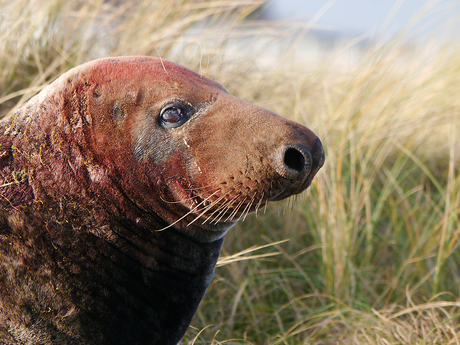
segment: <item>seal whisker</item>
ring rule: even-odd
[[[264,206],[264,215],[266,212],[268,203],[268,199]]]
[[[264,201],[264,198],[265,192],[262,192],[262,196],[261,194],[258,204],[257,202],[256,213],[257,216],[257,213],[260,209],[261,206]]]
[[[237,198],[239,195],[229,200],[224,201],[224,203],[219,206],[213,213],[214,214],[215,212],[219,212],[219,213],[223,211],[221,210],[228,208],[229,203],[232,203],[235,198]],[[229,193],[227,193],[224,197],[228,196]]]
[[[223,195],[215,201],[211,202],[211,204],[205,206],[205,207],[200,214],[197,215],[187,226],[191,225],[192,224],[197,220],[201,218],[207,212],[218,203],[221,199],[225,197],[227,195]],[[217,193],[221,190],[218,190],[209,196],[207,199],[203,200],[204,201],[208,201],[206,200],[213,196]],[[203,225],[204,223],[207,219],[202,223]]]
[[[227,200],[216,209],[209,217],[209,218],[213,217],[215,213],[217,213],[215,217],[208,223],[212,224],[214,222],[216,225],[225,214],[227,210],[235,199],[236,198],[240,195],[238,195],[229,200]],[[226,197],[228,194],[227,192],[227,194]]]
[[[225,205],[225,207],[215,219],[213,220],[214,224],[216,224],[221,221],[221,220],[224,216],[229,208],[232,207],[233,203],[241,196],[241,193],[235,196],[235,197],[229,200],[228,201]],[[211,223],[212,225],[212,222]]]
[[[217,215],[220,215],[220,211],[223,208],[227,205],[228,201],[222,204],[215,210],[204,220],[202,224],[205,224],[208,220],[212,218],[212,217],[217,211],[219,214]],[[218,199],[210,205],[207,211],[213,207],[217,204],[229,194],[227,193],[223,195]]]
[[[242,217],[242,220],[243,222],[248,214],[249,214],[250,210],[251,207],[255,199],[257,192],[256,192],[251,199],[250,203],[246,206],[242,213],[242,215],[238,218],[238,222]]]
[[[218,205],[221,200],[225,198],[228,194],[229,193],[226,193],[218,198],[218,199],[211,202],[211,204],[207,205],[205,210],[204,210],[203,214],[211,210],[217,205]],[[215,210],[210,214],[204,222],[206,222],[210,217],[221,209],[227,203],[223,203],[225,204],[222,204]]]
[[[164,202],[170,204],[178,204],[183,203],[189,201],[193,201],[197,199],[202,200],[203,200],[203,198],[197,195],[193,195],[188,198],[182,199],[175,201],[170,201],[166,200],[161,196],[158,197]],[[210,187],[212,186],[210,184],[209,186],[201,187],[193,189],[191,188],[183,188],[183,190],[187,191],[192,192]],[[217,189],[211,196],[220,191],[220,189]]]
[[[216,192],[212,194],[205,199],[194,207],[184,215],[172,223],[165,227],[154,231],[162,231],[167,229],[171,227],[179,222],[185,218],[198,208],[202,204],[210,198],[216,193],[219,191],[216,191]]]
[[[294,200],[292,206],[292,208],[295,208],[299,202],[299,198],[300,199],[298,194],[293,196]]]
[[[225,214],[227,209],[229,208],[231,204],[233,199],[230,200],[226,200],[210,217],[211,217],[216,213],[217,213],[214,218],[210,221],[210,225],[211,224],[214,222],[216,225]]]
[[[233,219],[242,205],[243,205],[246,200],[246,197],[243,198],[245,199],[242,199],[232,213],[226,218],[225,222],[226,222],[230,220],[234,220]]]
[[[203,198],[197,195],[196,198],[201,200],[203,201],[199,203],[199,206],[203,206],[203,208],[198,211],[204,213],[205,213],[215,205],[222,197],[218,198],[217,201],[209,201],[214,195],[220,192],[220,189],[219,189],[215,191],[207,197],[203,199]]]
[[[206,212],[217,204],[222,198],[223,197],[220,197],[216,200],[209,200],[211,196],[212,197],[219,192],[221,192],[221,189],[219,188],[212,193],[211,192],[211,190],[203,190],[207,193],[210,193],[212,194],[205,199],[205,203],[203,204],[204,208],[201,210],[199,211],[202,212],[202,211]],[[193,198],[200,200],[203,200],[203,197],[199,195],[193,195]],[[197,189],[193,190],[190,191],[195,194],[197,190]]]
[[[264,192],[262,192],[262,194],[256,207],[255,212],[255,213],[257,217],[257,213],[260,208],[262,203],[264,199]]]

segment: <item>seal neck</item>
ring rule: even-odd
[[[77,228],[73,224],[51,219],[49,214],[38,215],[33,211],[26,220],[28,212],[18,213],[9,240],[15,244],[14,250],[20,252],[22,259],[7,267],[12,270],[8,275],[12,277],[3,288],[18,292],[3,302],[6,310],[17,310],[10,318],[8,329],[23,329],[13,336],[18,343],[26,340],[21,337],[41,334],[44,340],[50,331],[59,333],[56,337],[61,343],[98,345],[133,344],[176,345],[184,335],[212,278],[224,239],[203,243],[194,241],[173,227],[157,233],[128,221],[99,224],[95,227],[88,224]],[[30,315],[31,310],[38,319],[35,328],[13,315]],[[33,233],[23,224],[32,224],[34,229],[43,229],[43,233]],[[46,228],[38,226],[47,218]],[[72,326],[62,328],[63,323]]]
[[[102,264],[100,259],[90,281],[100,281],[103,276],[113,276],[116,282],[117,289],[109,291],[103,300],[94,300],[82,313],[83,319],[98,309],[109,308],[110,312],[97,315],[100,327],[108,327],[103,333],[107,344],[148,344],[174,345],[178,343],[185,333],[212,278],[223,242],[223,238],[212,242],[200,243],[192,240],[174,228],[152,233],[150,238],[141,238],[137,235],[132,234],[132,228],[117,229],[120,233],[118,247],[124,253],[118,255],[112,247],[106,246],[104,256],[111,257],[112,263]],[[105,280],[104,285],[112,285],[111,281]],[[93,338],[93,334],[84,334],[85,337]],[[93,287],[99,289],[100,282]]]

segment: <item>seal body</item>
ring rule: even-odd
[[[280,200],[307,188],[325,160],[320,140],[305,127],[229,95],[221,85],[173,63],[149,57],[123,57],[98,60],[77,67],[64,74],[12,115],[0,122],[0,344],[177,344],[185,332],[212,277],[226,231],[238,220],[273,200]]]

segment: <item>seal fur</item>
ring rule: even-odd
[[[124,57],[96,60],[77,67],[64,74],[0,124],[0,344],[177,344],[184,334],[211,280],[226,231],[237,221],[271,201],[282,199],[305,190],[324,162],[324,151],[317,136],[305,127],[229,95],[221,85],[174,63],[149,57]]]

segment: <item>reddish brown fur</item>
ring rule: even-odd
[[[176,344],[182,337],[211,278],[225,233],[235,221],[272,200],[279,200],[306,189],[325,160],[320,140],[307,128],[229,95],[222,86],[189,70],[169,62],[147,57],[126,57],[93,61],[67,72],[13,115],[0,123],[0,343],[49,344]],[[161,120],[160,112],[172,104],[191,116],[178,127],[169,129]]]

